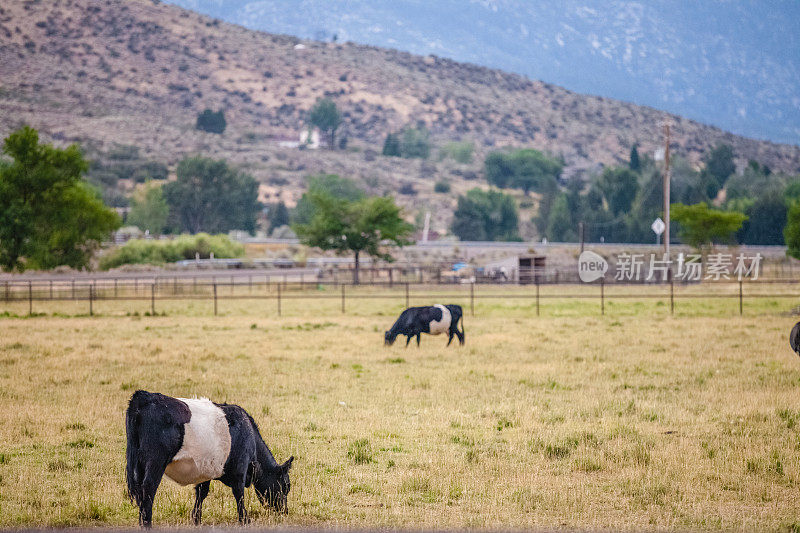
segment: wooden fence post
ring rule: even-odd
[[[674,315],[674,281],[675,280],[670,277],[670,311],[671,315]]]
[[[213,292],[214,312],[214,316],[218,316],[218,312],[217,291],[217,285],[215,280],[213,283]]]
[[[341,284],[341,310],[342,314],[345,314],[345,284]]]
[[[33,315],[32,314],[32,299],[33,301],[32,292],[32,281],[28,280],[28,293],[29,299],[28,297],[29,303],[29,316]]]
[[[470,285],[470,302],[471,316],[474,316],[474,288],[475,282],[473,279]]]
[[[282,282],[278,281],[277,286],[277,305],[278,315],[280,318],[282,309],[281,308],[281,283]]]
[[[407,309],[409,306],[409,284],[407,281],[405,284],[405,305]]]
[[[601,292],[600,290],[601,296],[601,315],[604,315],[604,279],[602,276],[600,279]]]
[[[741,279],[739,281],[739,305],[740,317],[743,313],[743,283]]]
[[[535,279],[536,283],[535,285],[536,287],[536,313],[537,317],[540,316],[540,286],[538,278]]]
[[[93,294],[94,292],[93,287],[90,283],[89,288],[89,315],[93,317]]]
[[[151,285],[151,316],[155,316],[155,283],[154,283],[152,284]]]

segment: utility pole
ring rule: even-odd
[[[665,260],[670,261],[670,125],[668,121],[664,123],[665,145],[665,150],[664,154],[665,166],[663,181],[664,209],[664,214],[665,230],[664,234]]]

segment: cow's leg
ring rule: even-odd
[[[210,480],[202,483],[195,485],[195,490],[196,500],[191,515],[195,525],[200,525],[202,516],[202,507],[204,499],[207,497],[210,485]]]
[[[232,484],[231,488],[236,501],[239,524],[245,524],[249,522],[249,518],[248,517],[244,499],[244,480],[242,479]]]
[[[164,473],[165,467],[159,464],[154,463],[150,463],[145,466],[145,471],[142,486],[142,502],[140,507],[139,520],[141,526],[145,528],[152,528],[152,508],[157,490]]]
[[[413,336],[408,335],[407,337],[407,341],[405,346],[408,347],[409,344],[412,337]]]
[[[452,330],[450,330],[449,333],[449,337],[448,342],[446,346],[450,347],[449,346],[453,340],[454,334]]]
[[[420,341],[421,335],[419,332],[416,336],[416,340],[417,346],[418,348],[420,345]]]

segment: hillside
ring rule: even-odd
[[[744,0],[707,0],[700,2],[609,0],[603,2],[530,0],[440,0],[422,3],[411,0],[307,0],[298,3],[293,0],[166,0],[253,29],[321,40],[351,41],[398,49],[424,55],[429,53],[504,70],[555,83],[578,92],[600,95],[655,107],[748,136],[796,144],[800,143],[800,107],[796,98],[800,90],[800,2],[761,3]]]
[[[435,180],[448,178],[455,194],[476,185],[484,153],[502,145],[526,145],[563,155],[568,165],[566,175],[625,160],[632,144],[637,141],[645,152],[654,150],[661,141],[661,123],[668,118],[673,124],[673,150],[694,161],[717,142],[731,143],[742,160],[755,159],[778,171],[800,171],[800,147],[751,140],[646,107],[572,93],[560,87],[495,70],[433,57],[351,44],[327,44],[248,30],[175,7],[145,0],[109,1],[75,0],[27,1],[13,0],[0,6],[0,136],[26,122],[41,130],[45,139],[82,143],[90,153],[111,151],[119,144],[138,146],[146,157],[171,165],[192,153],[228,158],[262,181],[262,200],[284,199],[291,204],[299,196],[306,175],[325,171],[357,178],[372,193],[407,191],[398,198],[413,214],[422,209],[434,212],[434,228],[444,228],[454,205],[453,195],[433,194]],[[439,143],[451,139],[475,139],[477,151],[473,164],[376,157],[387,132],[423,120]],[[278,146],[279,137],[297,138],[307,110],[317,98],[326,94],[335,100],[346,117],[342,132],[350,141],[347,151],[300,150]],[[199,110],[224,108],[229,127],[222,136],[195,131],[194,123]]]

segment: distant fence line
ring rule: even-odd
[[[670,314],[674,314],[676,300],[729,298],[738,299],[739,313],[743,314],[745,300],[795,298],[800,300],[800,282],[780,279],[761,279],[757,281],[717,281],[691,284],[674,280],[650,285],[607,283],[602,279],[592,283],[543,283],[539,277],[531,284],[493,283],[479,283],[474,280],[464,283],[419,283],[408,281],[364,282],[357,285],[335,281],[321,281],[291,280],[287,277],[278,280],[246,278],[234,276],[209,280],[159,276],[147,278],[120,278],[25,280],[0,280],[0,298],[7,304],[27,302],[29,316],[45,302],[85,302],[88,314],[93,316],[96,302],[119,301],[146,301],[150,303],[150,314],[157,314],[156,302],[203,300],[213,304],[214,316],[218,314],[218,302],[228,300],[270,300],[275,302],[278,316],[282,314],[283,303],[288,300],[341,300],[341,313],[346,313],[348,300],[371,299],[402,300],[408,308],[412,301],[429,303],[454,299],[466,302],[471,315],[475,315],[475,302],[483,300],[528,300],[535,304],[536,316],[540,314],[541,300],[578,299],[598,302],[599,313],[604,315],[607,301],[625,299],[669,299]],[[790,292],[771,289],[779,284],[797,286],[797,291]],[[636,290],[632,292],[607,292],[607,288]],[[682,294],[676,294],[675,287],[693,290]],[[513,287],[520,289],[512,292],[502,292]],[[744,289],[757,286],[757,292]],[[543,294],[541,288],[552,289]],[[565,289],[553,293],[552,288]],[[446,289],[437,293],[436,288]]]

